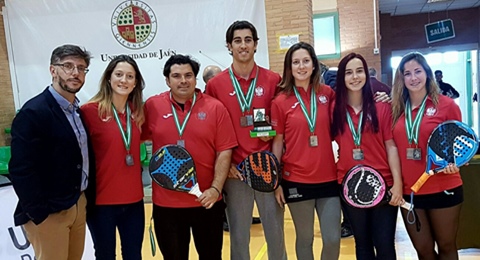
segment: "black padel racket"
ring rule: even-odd
[[[197,180],[194,162],[191,156],[185,148],[177,145],[167,145],[162,147],[154,153],[150,161],[149,167],[149,171],[153,181],[162,187],[171,190],[185,192],[200,197],[202,193],[199,188]]]
[[[349,170],[343,179],[342,186],[341,196],[344,201],[352,207],[361,208],[372,208],[384,202],[388,202],[390,200],[391,196],[387,189],[387,185],[381,173],[371,167],[363,165],[356,165]],[[403,203],[402,208],[410,209],[411,205],[408,203]]]
[[[275,155],[270,152],[266,151],[259,151],[251,154],[240,163],[237,168],[243,177],[244,182],[249,185],[252,189],[263,192],[271,192],[275,190],[279,185],[281,180],[281,176],[280,165]]]
[[[476,153],[479,145],[477,136],[471,127],[461,122],[457,121],[446,121],[435,128],[431,134],[427,143],[426,170],[411,188],[413,192],[418,192],[420,189],[429,178],[437,173],[442,172],[449,163],[452,163],[459,167],[464,165],[470,161]],[[439,167],[432,169],[432,164]]]

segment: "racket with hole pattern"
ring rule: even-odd
[[[343,179],[341,195],[342,199],[350,206],[358,208],[372,208],[384,202],[389,203],[391,196],[384,178],[380,172],[371,167],[363,165],[356,165],[349,170]],[[402,207],[409,209],[411,204],[405,202]]]
[[[240,163],[237,168],[242,175],[245,183],[255,190],[263,192],[271,192],[275,190],[279,185],[281,180],[281,176],[280,165],[275,155],[270,152],[266,151],[259,151],[251,154]]]
[[[413,192],[418,192],[427,180],[432,176],[440,172],[444,171],[447,166],[451,163],[459,167],[463,166],[471,160],[476,153],[479,145],[476,133],[467,125],[461,122],[451,120],[453,121],[447,121],[437,126],[430,135],[427,145],[426,170],[411,188]],[[436,168],[431,168],[436,166]]]
[[[202,193],[199,188],[196,175],[195,165],[191,156],[185,148],[177,145],[167,145],[162,147],[153,154],[149,166],[149,172],[154,182],[166,189],[177,191],[184,192],[200,197]]]

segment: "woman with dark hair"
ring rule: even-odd
[[[282,185],[274,192],[277,200],[282,209],[287,202],[294,223],[296,236],[296,255],[298,259],[307,260],[313,259],[313,238],[314,212],[316,211],[320,224],[323,244],[322,248],[321,259],[338,259],[340,247],[340,203],[338,190],[336,170],[331,142],[330,125],[330,113],[335,95],[331,88],[320,83],[320,71],[315,52],[312,46],[304,42],[300,42],[290,47],[285,56],[283,78],[280,83],[281,91],[272,103],[271,122],[277,133],[273,141],[272,152],[284,163]]]
[[[145,225],[144,220],[143,186],[141,176],[142,167],[140,161],[140,131],[144,118],[142,103],[142,91],[144,87],[144,81],[136,62],[130,57],[126,55],[120,55],[111,60],[102,76],[98,93],[86,104],[81,107],[91,139],[96,161],[97,180],[96,193],[96,204],[92,211],[87,211],[87,222],[93,239],[96,259],[116,259],[116,229],[119,232],[123,259],[142,259],[141,251]]]
[[[402,169],[404,199],[410,201],[411,188],[424,171],[426,167],[427,144],[429,136],[435,127],[448,120],[454,120],[461,121],[461,113],[459,108],[451,98],[439,94],[432,70],[423,55],[414,51],[403,57],[396,71],[392,92],[393,122],[394,126],[393,131],[395,143],[397,143]],[[458,259],[456,244],[456,237],[463,194],[462,181],[458,168],[454,165],[448,165],[445,171],[437,174],[426,182],[413,198],[418,222],[422,224],[417,231],[417,225],[410,224],[407,218],[407,212],[404,208],[401,211],[408,234],[416,250],[419,259]],[[439,251],[434,251],[436,245]]]
[[[375,102],[369,80],[367,63],[361,55],[356,53],[350,53],[341,60],[338,67],[336,86],[336,99],[333,114],[332,135],[339,146],[339,159],[337,163],[337,179],[340,185],[349,169],[359,164],[367,165],[375,169],[383,175],[392,195],[390,203],[371,208],[356,208],[343,203],[343,208],[350,221],[355,239],[357,259],[396,259],[395,244],[394,240],[397,214],[397,205],[403,203],[402,194],[402,183],[398,153],[392,134],[392,124],[391,107],[389,103]]]

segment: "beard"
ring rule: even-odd
[[[61,77],[59,75],[58,79],[59,87],[60,85],[61,89],[69,93],[74,94],[78,93],[82,87],[83,86],[83,82],[82,84],[79,88],[75,89],[71,88],[67,85],[67,81]]]

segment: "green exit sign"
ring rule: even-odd
[[[428,43],[432,43],[444,40],[450,39],[455,37],[455,33],[454,29],[453,22],[450,18],[445,20],[440,21],[433,23],[427,24],[425,25],[425,29],[427,41]]]

